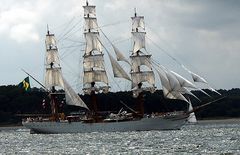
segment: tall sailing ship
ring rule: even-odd
[[[191,106],[191,102],[185,97],[190,95],[196,97],[189,89],[198,89],[193,83],[176,73],[171,71],[154,61],[145,49],[145,33],[144,17],[137,15],[136,10],[132,20],[132,35],[133,45],[130,57],[130,62],[110,41],[117,59],[107,50],[101,41],[100,34],[100,29],[97,22],[95,6],[89,5],[87,1],[84,7],[84,17],[85,23],[84,34],[86,42],[86,46],[83,56],[83,93],[90,95],[90,107],[88,107],[67,82],[62,74],[58,52],[57,44],[55,36],[48,31],[46,37],[45,87],[49,94],[51,105],[52,116],[48,118],[30,118],[23,120],[22,124],[27,128],[31,129],[31,133],[72,133],[95,132],[130,131],[163,130],[173,130],[180,129],[186,122],[190,116],[188,111],[178,111],[161,114],[144,114],[144,96],[145,92],[149,92],[154,93],[156,88],[155,83],[155,76],[154,71],[160,78],[165,98],[182,100],[186,102]],[[97,93],[108,93],[110,88],[104,61],[104,50],[107,54],[111,63],[114,77],[118,78],[122,78],[131,83],[132,92],[137,104],[136,109],[132,109],[123,103],[128,109],[125,111],[121,110],[117,113],[111,113],[106,116],[101,115],[98,110],[98,105],[102,103],[97,103]],[[57,91],[57,88],[62,88],[65,92],[66,104],[79,106],[85,109],[85,113],[78,116],[66,116],[58,113],[58,104],[56,99],[57,95],[62,94]],[[123,61],[131,67],[130,75],[119,65],[118,61]],[[204,79],[196,74],[189,71],[193,78],[194,82],[202,82],[207,83]],[[105,37],[107,36],[103,33]]]

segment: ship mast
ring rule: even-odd
[[[51,108],[53,117],[55,121],[57,121],[59,120],[58,115],[58,105],[56,101],[56,87],[58,86],[63,88],[64,86],[64,84],[61,70],[59,58],[58,54],[58,50],[55,36],[49,32],[49,29],[47,29],[46,40],[45,39],[46,51],[45,70],[46,70],[45,77],[45,86],[50,92]]]
[[[83,90],[85,94],[89,94],[91,95],[92,109],[94,113],[95,118],[97,118],[97,104],[96,93],[103,92],[108,92],[109,88],[107,75],[105,70],[103,53],[102,50],[102,45],[99,39],[100,39],[96,15],[96,11],[95,6],[91,5],[88,4],[88,1],[86,1],[86,6],[83,6],[84,10],[84,17],[85,23],[84,32],[86,43],[85,52],[83,56],[83,70],[84,74],[83,79]]]
[[[146,36],[144,21],[144,16],[138,16],[135,8],[135,12],[133,17],[131,17],[132,21],[132,30],[133,48],[132,53],[130,57],[131,61],[131,73],[132,85],[133,93],[134,97],[137,97],[137,109],[139,113],[140,116],[143,116],[144,112],[144,104],[143,91],[149,91],[154,92],[155,90],[155,81],[154,74],[152,69],[151,60],[151,55],[147,54],[142,51],[146,51],[145,46],[145,34]]]

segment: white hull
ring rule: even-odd
[[[62,122],[49,122],[51,121],[43,122],[35,122],[37,121],[29,122],[23,122],[23,125],[27,128],[31,129],[31,133],[45,133],[49,134],[56,133],[76,133],[97,132],[115,132],[138,131],[159,130],[177,130],[181,128],[186,122],[188,117],[188,115],[183,114],[181,115],[174,116],[168,117],[159,117],[147,118],[143,118],[139,120],[124,121],[120,122],[105,122],[95,123],[75,122],[66,122],[68,121]]]

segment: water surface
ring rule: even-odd
[[[155,131],[133,132],[122,132],[100,133],[70,134],[30,134],[28,129],[6,128],[0,128],[0,154],[115,154],[113,155],[122,154],[154,154],[152,155],[159,154],[240,154],[240,120],[232,120],[230,121],[202,121],[195,125],[187,125],[182,128],[182,130],[168,131]]]

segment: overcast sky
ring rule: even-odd
[[[131,22],[130,18],[134,13],[134,7],[139,15],[145,16],[146,29],[147,35],[147,51],[151,53],[156,60],[166,67],[177,72],[185,77],[189,79],[190,77],[178,64],[165,53],[166,52],[174,57],[192,71],[204,77],[209,83],[213,87],[217,89],[223,89],[240,88],[240,18],[240,0],[166,0],[89,0],[89,3],[97,6],[97,15],[99,25],[107,35],[124,53],[127,57],[131,48]],[[51,32],[57,35],[63,71],[72,82],[72,85],[81,85],[80,64],[84,47],[80,44],[84,41],[82,32],[83,20],[83,7],[85,1],[79,0],[0,0],[0,68],[1,74],[0,81],[0,85],[17,84],[27,76],[21,71],[22,67],[42,82],[44,77],[44,62],[45,48],[44,41],[46,33],[46,25],[48,24]],[[161,49],[154,47],[152,41],[158,44]],[[34,86],[39,87],[35,82]],[[73,46],[68,48],[69,45]]]

